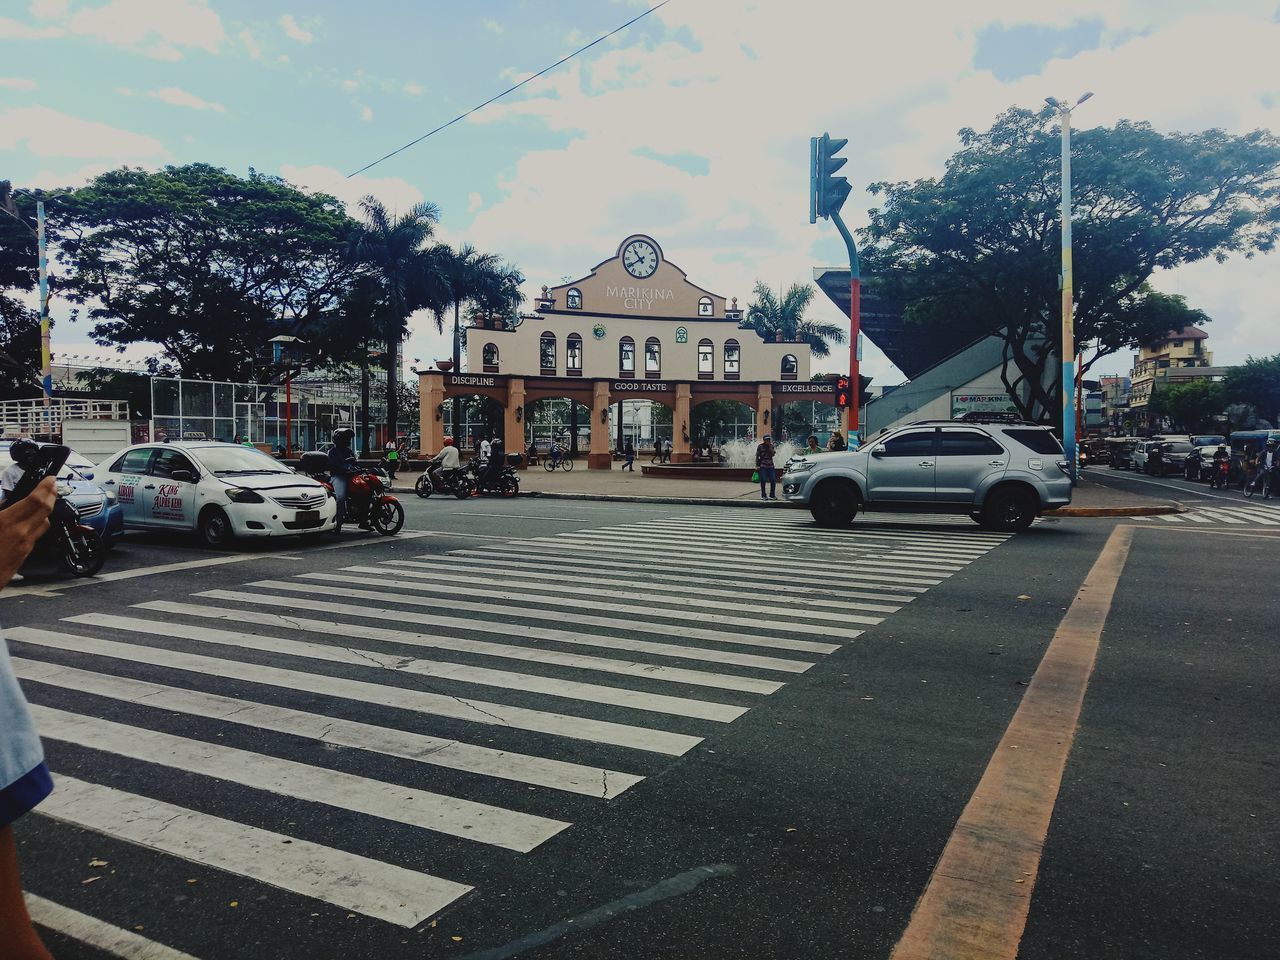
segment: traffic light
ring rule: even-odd
[[[810,222],[815,223],[818,216],[828,218],[834,213],[838,213],[851,191],[847,178],[834,175],[848,160],[835,155],[848,144],[848,139],[834,139],[825,133],[819,138],[811,138],[811,165]]]
[[[850,377],[842,375],[836,378],[834,385],[832,402],[838,408],[844,409],[850,407]]]

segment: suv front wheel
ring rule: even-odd
[[[1031,492],[1014,487],[998,488],[989,494],[983,507],[979,522],[986,529],[1003,532],[1018,532],[1028,529],[1035,520],[1038,504],[1037,499]]]
[[[857,495],[851,485],[835,480],[827,480],[817,485],[810,498],[810,513],[819,526],[831,528],[849,526],[856,516],[858,505]]]

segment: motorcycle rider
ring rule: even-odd
[[[489,460],[479,473],[477,487],[477,493],[483,489],[497,490],[506,461],[504,444],[501,437],[495,435],[491,443]]]
[[[1220,444],[1213,455],[1213,468],[1210,480],[1210,486],[1215,488],[1219,486],[1226,487],[1227,477],[1229,473],[1231,456],[1229,451],[1225,444]],[[1222,464],[1226,465],[1225,470]]]
[[[1262,460],[1260,476],[1270,474],[1270,481],[1263,499],[1269,499],[1280,483],[1280,439],[1273,437],[1267,440],[1265,451]]]
[[[450,472],[458,469],[460,465],[460,455],[452,436],[446,436],[443,440],[442,450],[428,461],[425,472],[433,486],[440,490],[444,485],[444,476],[446,472]]]
[[[1201,476],[1202,455],[1199,448],[1193,448],[1184,461],[1184,477],[1188,480],[1199,480]]]
[[[328,452],[330,478],[337,505],[337,526],[340,528],[345,519],[349,478],[357,471],[356,456],[351,446],[355,435],[351,428],[340,428],[332,434],[333,445]]]
[[[28,438],[19,438],[10,445],[8,453],[13,462],[0,475],[0,502],[7,501],[9,497],[27,470],[33,465],[40,448],[38,443]]]

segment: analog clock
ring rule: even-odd
[[[636,239],[627,244],[622,251],[622,258],[624,267],[629,274],[639,279],[646,279],[654,274],[657,268],[659,259],[657,251],[653,244],[643,239]]]

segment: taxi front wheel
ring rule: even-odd
[[[233,538],[232,528],[229,519],[223,511],[216,507],[208,507],[200,516],[198,527],[198,532],[205,545],[212,549],[221,549],[229,546]]]

